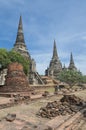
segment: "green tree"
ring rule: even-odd
[[[79,72],[71,70],[63,70],[59,75],[60,82],[61,81],[68,83],[70,86],[71,87],[75,85],[77,83],[83,82],[82,81],[82,74]]]
[[[86,75],[83,75],[82,79],[82,83],[86,83]]]
[[[6,49],[1,48],[0,51],[0,65],[2,69],[6,68],[11,61],[10,60],[8,57],[8,53]]]
[[[7,68],[8,64],[13,62],[17,62],[22,64],[23,66],[23,67],[25,74],[28,74],[29,68],[29,60],[25,59],[21,54],[12,50],[10,51],[5,50],[7,49],[0,49],[0,64],[1,68],[0,69],[2,69]]]
[[[23,67],[25,74],[28,74],[29,68],[29,60],[25,59],[21,54],[12,50],[8,52],[8,56],[11,62],[17,62],[22,64],[23,66]]]

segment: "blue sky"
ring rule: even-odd
[[[73,53],[75,64],[77,68],[83,72],[83,74],[86,74],[86,0],[6,0],[0,0],[0,48],[7,48],[9,51],[13,46],[15,42],[16,36],[19,20],[20,15],[22,15],[23,27],[24,35],[26,44],[30,54],[32,58],[34,58],[36,62],[37,67],[37,71],[41,74],[44,74],[45,69],[48,67],[52,56],[53,44],[54,39],[56,40],[58,53],[61,62],[67,66],[69,65],[70,55],[71,51]]]

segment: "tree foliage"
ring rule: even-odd
[[[86,75],[83,75],[82,82],[82,83],[86,83]]]
[[[8,64],[13,62],[17,62],[22,64],[23,66],[23,67],[25,74],[27,74],[29,70],[29,60],[27,60],[22,56],[21,55],[21,54],[12,50],[10,51],[5,50],[7,49],[0,49],[0,63],[2,67],[2,69],[5,68],[7,68]]]
[[[83,78],[82,74],[79,72],[72,70],[63,70],[59,75],[60,82],[61,81],[68,83],[70,86],[71,87],[75,85],[73,84],[80,83],[81,83]]]
[[[9,59],[7,50],[2,48],[0,50],[0,65],[2,69],[7,67],[9,63],[11,63],[10,59]]]

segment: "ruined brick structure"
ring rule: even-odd
[[[14,63],[9,64],[6,78],[5,85],[5,87],[4,85],[1,91],[6,92],[27,92],[29,89],[29,83],[25,74],[24,75],[23,66],[22,65],[16,62]]]

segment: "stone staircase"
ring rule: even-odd
[[[49,76],[42,76],[42,80],[47,84],[57,84],[61,81],[57,80],[56,80]]]
[[[29,75],[29,83],[33,85],[39,85],[37,84],[41,85],[39,84],[44,85],[45,84],[38,72],[33,71],[35,72],[30,72]]]
[[[41,77],[38,73],[39,72],[34,72],[35,76],[38,80],[38,81],[40,84],[44,84],[44,83]]]

